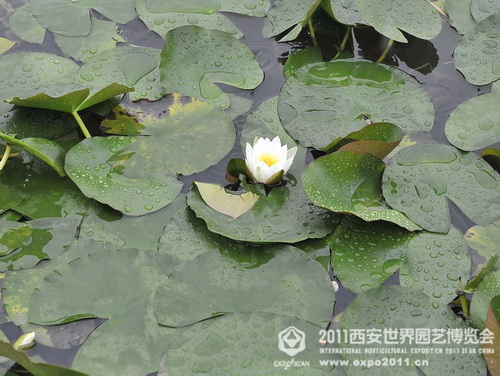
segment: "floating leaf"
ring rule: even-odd
[[[46,363],[37,363],[32,361],[28,356],[25,351],[15,349],[11,344],[0,341],[0,355],[12,359],[34,375],[41,376],[89,376],[84,373],[67,368]]]
[[[328,14],[336,20],[344,25],[348,25],[355,26],[359,24],[367,24],[367,22],[363,20],[356,6],[356,2],[352,0],[341,1],[341,2],[334,0],[323,0],[321,4]]]
[[[407,0],[404,2],[393,0],[354,0],[355,5],[361,17],[365,20],[367,24],[375,28],[376,31],[390,39],[405,43],[407,40],[401,31],[406,32],[421,39],[429,40],[434,38],[441,32],[442,23],[440,15],[428,1],[424,0]]]
[[[215,83],[221,83],[244,89],[252,89],[258,86],[263,79],[263,73],[252,52],[241,42],[229,34],[216,30],[208,30],[195,26],[185,26],[169,32],[166,36],[166,44],[161,54],[160,70],[161,74],[161,81],[166,91],[171,93],[176,92],[215,104],[223,108],[229,107],[230,103],[228,98]]]
[[[0,54],[2,54],[12,48],[16,43],[17,42],[14,42],[2,37],[0,37]]]
[[[164,94],[164,90],[160,83],[160,72],[158,68],[160,57],[160,51],[155,49],[149,48],[126,46],[121,46],[108,51],[102,52],[85,62],[78,72],[79,82],[82,84],[90,84],[97,82],[108,85],[114,82],[132,87],[136,90],[128,94],[133,102],[142,99],[147,99],[151,101],[155,101],[161,98]]]
[[[476,223],[482,225],[487,225],[500,217],[500,175],[476,154],[462,152],[450,146],[438,144],[421,144],[404,148],[391,158],[384,172],[382,188],[385,199],[391,207],[404,213],[411,220],[418,225],[427,230],[435,232],[448,232],[450,225],[450,217],[447,198],[457,205],[466,216]]]
[[[297,70],[294,76],[287,78],[280,94],[278,109],[280,118],[285,129],[304,146],[321,149],[337,138],[342,137],[365,126],[364,115],[374,122],[388,122],[393,123],[403,130],[429,130],[432,126],[434,118],[434,109],[430,98],[417,81],[402,71],[375,63],[361,60],[338,60],[330,62],[311,64]]]
[[[10,16],[9,21],[9,25],[12,31],[20,38],[30,43],[42,44],[45,38],[46,33],[46,29],[39,24],[34,17],[30,7],[30,3],[23,5],[15,10],[15,12]]]
[[[470,318],[472,325],[480,330],[484,329],[488,309],[493,298],[500,294],[500,273],[498,270],[487,275],[474,293],[472,297],[470,308]]]
[[[444,9],[447,14],[451,24],[459,33],[463,35],[471,32],[477,23],[472,16],[471,11],[471,6],[472,0],[455,0],[451,1],[446,1],[444,5]]]
[[[131,178],[139,178],[148,175],[164,176],[166,173],[188,175],[201,171],[218,162],[229,153],[235,142],[236,134],[231,118],[222,110],[208,103],[196,100],[192,98],[173,95],[167,101],[157,102],[159,109],[158,114],[151,110],[145,110],[140,106],[130,106],[128,112],[133,113],[130,120],[139,122],[144,127],[140,131],[141,137],[134,138],[135,142],[123,146],[109,163],[117,167],[124,176]],[[119,166],[113,163],[116,157]],[[121,156],[126,156],[125,160],[121,160]]]
[[[500,43],[500,35],[498,32],[500,25],[500,14],[494,14],[485,19],[473,28],[472,31],[465,34],[456,47],[453,54],[455,66],[464,76],[467,81],[475,85],[486,85],[500,78],[500,53],[498,47]]]
[[[368,154],[361,154],[345,151],[326,155],[312,162],[304,172],[302,177],[305,191],[314,204],[332,211],[336,212],[353,214],[367,221],[385,220],[406,228],[411,231],[420,229],[420,227],[412,222],[403,214],[384,205],[381,193],[381,177],[385,164],[379,159]]]
[[[175,270],[164,284],[159,287],[155,299],[155,314],[160,324],[173,327],[186,326],[216,316],[227,313],[252,312],[280,313],[285,312],[289,315],[320,325],[330,320],[333,306],[334,296],[330,278],[321,265],[300,250],[290,246],[269,246],[252,250],[239,245],[222,247],[217,251],[206,252]]]
[[[93,9],[109,19],[118,23],[127,23],[137,16],[134,5],[134,0],[95,0],[77,1],[55,0],[32,0],[30,4],[31,10],[36,21],[45,28],[57,34],[68,36],[84,36],[90,34],[92,23],[90,9]]]
[[[22,197],[2,184],[0,184],[0,213],[3,213],[12,208],[18,205],[23,199],[23,197]]]
[[[30,301],[29,314],[30,321],[41,324],[59,324],[90,317],[108,318],[108,321],[100,325],[85,342],[76,355],[73,365],[74,369],[83,370],[91,375],[132,374],[144,375],[156,371],[161,357],[165,352],[168,341],[174,331],[158,325],[151,308],[152,295],[156,289],[165,279],[170,270],[170,257],[156,252],[140,251],[133,249],[121,249],[117,251],[111,250],[103,250],[77,259],[60,267],[48,275],[33,294]]]
[[[496,2],[488,0],[472,0],[470,11],[472,15],[477,22],[480,22],[487,18],[491,15],[498,13],[500,13],[500,4]]]
[[[384,286],[359,295],[352,301],[343,314],[341,320],[341,330],[351,331],[361,328],[368,328],[382,331],[386,333],[390,330],[398,340],[387,339],[382,335],[379,342],[364,341],[360,343],[355,338],[352,344],[348,338],[340,343],[341,348],[353,348],[360,349],[359,353],[346,352],[343,356],[352,363],[356,361],[366,362],[364,366],[357,367],[351,366],[345,368],[349,375],[360,375],[368,373],[372,375],[387,375],[390,369],[390,374],[399,375],[413,375],[418,374],[417,368],[413,365],[415,360],[428,360],[420,363],[418,367],[425,375],[437,375],[452,374],[455,370],[460,369],[460,375],[486,375],[486,367],[483,356],[479,352],[479,345],[473,341],[469,343],[463,342],[459,343],[446,339],[446,332],[456,330],[463,333],[470,329],[461,318],[456,315],[444,304],[436,302],[421,292],[401,286]],[[413,333],[420,329],[424,333],[443,333],[443,341],[433,340],[434,336],[429,336],[429,341],[412,342],[404,340],[404,330]],[[382,363],[382,357],[391,364],[392,359],[396,359],[395,365],[390,367],[380,366],[366,367],[367,362]],[[405,349],[405,358],[410,362],[396,363]],[[456,356],[463,351],[467,352],[467,356]]]
[[[57,143],[43,138],[25,138],[20,140],[8,135],[0,133],[0,139],[11,145],[17,145],[40,159],[56,171],[61,177],[65,176],[64,167],[65,150]]]
[[[498,106],[500,102],[500,93],[490,93],[472,98],[461,104],[453,110],[448,119],[445,126],[445,132],[450,143],[460,149],[468,151],[480,149],[494,144],[500,141],[500,126],[498,122],[500,115],[500,110]]]
[[[242,313],[205,321],[188,328],[172,341],[167,352],[161,362],[158,376],[182,376],[197,373],[203,373],[207,370],[217,375],[225,375],[234,374],[236,369],[239,375],[299,375],[303,376],[324,375],[341,375],[327,366],[321,367],[318,359],[326,359],[332,356],[324,355],[319,355],[321,350],[319,342],[313,339],[318,337],[319,327],[305,321],[283,315]],[[305,349],[297,356],[296,364],[292,367],[277,367],[276,364],[290,362],[290,356],[279,350],[278,339],[281,333],[291,327],[300,330],[304,337]]]
[[[27,224],[14,222],[6,222],[2,221],[0,224],[0,256],[6,256],[14,250],[20,247],[31,237],[32,231],[31,227]]]
[[[188,204],[198,217],[202,218],[206,223],[209,230],[232,239],[257,243],[283,242],[292,243],[311,238],[322,238],[334,229],[338,219],[334,214],[314,206],[307,197],[298,182],[290,182],[286,186],[273,188],[268,196],[262,196],[253,206],[250,210],[236,219],[231,218],[212,209],[204,202],[197,188],[193,187],[188,195]]]
[[[111,136],[109,137],[95,137],[82,141],[67,153],[65,169],[67,174],[78,186],[85,196],[106,204],[128,215],[138,216],[158,210],[172,202],[179,193],[183,184],[171,176],[153,176],[146,171],[144,177],[137,179],[126,177],[110,165],[108,161],[118,151],[136,140],[132,137]]]
[[[29,235],[30,241],[23,244],[18,244],[18,250],[14,253],[0,258],[0,271],[25,269],[33,267],[41,261],[55,258],[65,251],[65,250],[73,241],[77,234],[77,226],[80,221],[75,219],[61,218],[45,218],[23,223],[23,225],[29,227]]]
[[[346,288],[358,294],[380,286],[388,278],[398,270],[401,285],[422,291],[442,304],[446,304],[454,299],[460,278],[466,281],[470,276],[471,260],[468,254],[468,249],[461,233],[453,227],[448,234],[440,234],[424,232],[409,232],[392,224],[384,222],[369,223],[345,218],[329,238],[329,243],[332,250],[332,266],[337,277]]]
[[[286,77],[293,76],[296,71],[303,66],[308,64],[320,62],[323,60],[321,50],[318,46],[312,46],[306,48],[292,51],[285,64],[285,68],[284,72]]]
[[[232,194],[226,191],[223,187],[219,185],[195,182],[201,196],[207,205],[218,212],[229,216],[235,219],[239,217],[251,209],[260,196],[256,195],[251,192],[248,192],[240,194]]]
[[[273,3],[272,7],[268,13],[265,20],[264,27],[262,32],[264,37],[268,38],[276,36],[293,27],[294,27],[293,32],[280,39],[282,42],[295,39],[298,34],[319,5],[322,0],[309,0],[305,1],[297,0],[288,1],[284,0],[278,0]]]
[[[92,22],[92,26],[90,31],[87,35],[81,36],[67,36],[59,34],[55,34],[54,38],[57,44],[64,53],[80,61],[86,61],[93,57],[95,54],[115,48],[117,42],[125,42],[125,39],[117,33],[117,28],[115,22],[94,19]]]

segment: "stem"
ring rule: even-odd
[[[468,302],[465,296],[465,295],[462,294],[459,296],[462,308],[463,313],[468,317],[469,315],[469,311]]]
[[[318,45],[318,44],[315,33],[312,23],[311,18],[309,18],[308,21],[308,26],[309,32],[311,36],[312,41],[314,46],[317,47]]]
[[[351,26],[347,26],[346,32],[339,47],[339,49],[337,53],[331,60],[336,60],[341,53],[341,52],[345,50],[347,43],[351,34],[352,27]]]
[[[3,170],[3,169],[5,166],[9,157],[10,153],[12,149],[11,145],[7,144],[6,147],[5,151],[0,161],[0,171]]]
[[[393,39],[389,39],[388,43],[385,49],[382,54],[377,61],[377,63],[381,63],[386,57],[394,42],[394,40]]]
[[[90,138],[92,137],[82,120],[78,113],[75,111],[71,112],[71,113],[77,122],[84,135],[86,138]]]

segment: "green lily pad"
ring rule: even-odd
[[[65,250],[73,241],[77,234],[77,226],[80,221],[75,219],[61,218],[45,218],[22,223],[29,227],[29,234],[30,242],[18,245],[19,250],[13,254],[3,255],[0,259],[0,271],[25,269],[33,267],[41,261],[55,258],[65,251]]]
[[[355,26],[359,24],[367,24],[367,22],[363,20],[356,6],[356,2],[353,0],[345,0],[340,2],[333,0],[322,0],[322,6],[328,14],[339,22],[343,24],[348,25]]]
[[[77,185],[85,196],[106,204],[127,215],[137,216],[153,212],[162,208],[172,202],[178,196],[183,184],[172,176],[155,176],[146,171],[144,177],[137,179],[130,178],[125,176],[110,165],[108,161],[119,150],[136,141],[134,137],[111,136],[109,137],[94,137],[83,141],[68,151],[66,158],[65,170],[68,175]]]
[[[477,24],[476,20],[472,17],[471,10],[471,6],[472,0],[456,0],[452,1],[446,1],[444,5],[444,10],[448,15],[451,25],[462,35],[470,33]]]
[[[217,30],[208,30],[195,26],[185,26],[169,32],[166,36],[166,44],[161,54],[160,70],[161,74],[161,81],[166,91],[170,93],[179,93],[212,103],[223,108],[229,107],[230,103],[228,98],[215,83],[221,83],[244,89],[253,89],[261,83],[264,75],[251,50],[231,35]]]
[[[109,19],[118,23],[127,23],[137,16],[135,11],[134,0],[85,0],[77,1],[55,0],[32,0],[30,4],[31,10],[36,21],[45,28],[57,34],[68,36],[84,36],[90,34],[92,23],[90,9],[93,9]]]
[[[283,315],[242,313],[209,320],[189,327],[171,342],[169,348],[161,362],[158,376],[178,376],[199,374],[210,372],[216,375],[230,375],[236,372],[239,376],[262,375],[296,375],[307,376],[330,375],[334,376],[341,375],[329,366],[320,366],[319,359],[327,359],[333,357],[328,355],[320,355],[320,345],[316,339],[321,328],[302,320]],[[279,349],[278,343],[281,333],[286,334],[291,328],[295,328],[292,333],[300,333],[305,349],[295,356],[296,364],[292,367],[276,366],[290,361],[291,357]]]
[[[134,142],[123,146],[109,162],[125,176],[131,178],[139,178],[149,175],[163,176],[168,173],[187,175],[202,171],[218,162],[229,153],[235,142],[236,134],[232,120],[224,111],[208,103],[196,100],[192,98],[173,95],[165,100],[157,103],[158,113],[153,110],[144,110],[141,104],[128,106],[127,112],[133,114],[129,119],[144,126],[140,131],[141,137],[134,138]]]
[[[160,60],[160,51],[155,49],[149,48],[126,46],[122,46],[100,53],[88,60],[80,69],[78,73],[78,79],[81,84],[97,82],[108,85],[114,82],[132,87],[136,90],[129,94],[131,100],[136,101],[142,99],[147,99],[151,101],[155,101],[161,98],[164,94],[164,90],[160,82],[160,72],[158,68]]]
[[[285,64],[284,72],[286,77],[293,76],[296,71],[303,66],[308,64],[315,63],[323,61],[322,53],[320,48],[316,46],[312,46],[306,48],[292,51]]]
[[[66,177],[62,178],[52,169],[44,163],[40,162],[38,158],[23,154],[23,158],[15,158],[9,161],[4,169],[4,174],[0,176],[0,191],[7,189],[12,192],[16,192],[16,196],[11,199],[19,202],[10,208],[30,218],[35,219],[47,217],[74,217],[79,218],[86,213],[93,202],[85,197],[71,180]],[[0,203],[4,197],[0,195]]]
[[[87,61],[95,55],[101,52],[115,48],[117,42],[125,42],[125,39],[117,33],[116,23],[109,21],[94,19],[93,18],[91,30],[87,35],[81,36],[67,36],[55,33],[54,38],[57,44],[64,53],[80,61]]]
[[[8,39],[1,37],[0,38],[0,54],[2,54],[11,49],[16,43]]]
[[[480,149],[494,144],[500,141],[500,126],[497,121],[500,116],[500,109],[497,107],[500,102],[500,93],[488,93],[468,100],[457,107],[453,110],[448,119],[445,126],[445,133],[450,143],[462,150],[470,151]]]
[[[425,375],[440,375],[450,374],[459,369],[461,375],[486,375],[486,365],[477,343],[458,343],[447,339],[447,332],[455,330],[464,333],[471,328],[446,305],[432,300],[424,293],[401,286],[384,286],[358,295],[348,306],[341,319],[341,329],[352,333],[354,329],[374,330],[382,334],[378,342],[368,340],[368,333],[364,342],[355,339],[351,344],[348,338],[341,342],[341,347],[361,349],[359,353],[347,353],[342,356],[353,363],[355,360],[367,362],[358,367],[350,366],[345,368],[349,375],[363,375],[368,373],[375,376],[388,375],[415,375],[419,374],[413,362],[417,360],[427,360],[428,364],[421,362],[418,366]],[[390,367],[375,365],[369,368],[366,366],[369,361],[382,363],[382,358],[389,362],[393,359],[401,359],[401,356],[409,360],[409,364],[405,362]],[[417,342],[404,339],[404,330],[411,333],[412,338],[417,338],[417,329],[423,336]],[[392,349],[401,351],[406,350],[407,354],[391,353]],[[388,335],[389,331],[393,333],[393,337],[384,337],[384,332]],[[456,356],[464,350],[467,356]],[[438,333],[443,333],[443,337],[437,337]],[[452,350],[446,352],[446,347]],[[419,353],[411,349],[424,352]]]
[[[381,176],[385,166],[384,162],[379,159],[368,154],[361,154],[347,151],[343,151],[323,156],[310,164],[304,172],[302,177],[305,192],[315,205],[339,213],[351,213],[367,221],[375,221],[382,220],[394,223],[411,231],[418,230],[421,228],[403,214],[389,208],[384,204],[381,192]]]
[[[5,221],[9,221],[16,222],[23,218],[23,215],[13,210],[12,210],[8,209],[10,210],[5,211],[1,214],[0,215],[0,220]],[[0,188],[0,192],[2,192],[2,188]],[[0,211],[1,213],[1,209]]]
[[[235,219],[239,217],[250,209],[261,196],[256,195],[251,192],[247,192],[240,194],[232,194],[226,191],[223,187],[219,185],[197,182],[195,182],[201,196],[207,205],[218,212],[229,216]]]
[[[487,18],[493,14],[500,13],[500,4],[496,2],[487,0],[474,0],[471,2],[471,6],[470,10],[474,19],[478,22],[480,22]]]
[[[472,325],[480,330],[484,329],[488,309],[493,298],[500,294],[500,271],[495,271],[487,275],[474,293],[472,297],[470,308],[470,318]]]
[[[46,276],[31,297],[29,312],[30,321],[40,324],[59,324],[90,317],[108,318],[108,321],[100,325],[85,342],[77,353],[72,368],[94,375],[127,374],[138,374],[143,375],[156,371],[161,357],[165,352],[170,337],[176,331],[158,325],[151,309],[152,295],[156,289],[165,279],[170,270],[170,259],[167,255],[132,249],[104,250],[82,257],[60,267]],[[88,278],[89,274],[95,277]]]
[[[15,349],[11,344],[1,341],[0,342],[0,355],[12,359],[34,375],[41,376],[88,376],[87,374],[64,367],[46,363],[38,363],[31,360],[28,356],[25,351]]]
[[[30,137],[52,139],[66,134],[79,127],[72,115],[55,111],[39,109],[35,109],[24,107],[17,107],[7,112],[0,114],[0,132],[8,134],[15,134],[17,138],[21,139]]]
[[[11,145],[17,145],[40,159],[56,171],[61,177],[65,176],[64,165],[65,151],[58,143],[42,138],[25,138],[20,140],[6,134],[0,133],[0,139]]]
[[[0,184],[0,213],[3,213],[12,208],[16,206],[23,201],[23,197],[19,195],[15,192],[8,188],[2,184]]]
[[[204,202],[197,188],[193,186],[188,195],[188,204],[198,217],[205,221],[209,230],[232,239],[256,243],[265,243],[280,242],[293,243],[310,238],[322,238],[334,229],[338,220],[336,215],[325,210],[315,207],[306,196],[299,182],[289,182],[286,186],[273,188],[268,196],[261,196],[251,209],[236,219],[231,218],[212,209]]]
[[[450,199],[467,217],[476,223],[484,226],[494,221],[500,217],[500,175],[476,154],[463,152],[450,146],[438,144],[418,144],[401,150],[391,158],[384,172],[382,185],[384,198],[391,207],[402,212],[416,224],[429,231],[447,233],[450,227],[450,215],[446,198]]]
[[[279,40],[282,42],[295,39],[298,34],[319,5],[322,0],[309,0],[305,1],[297,0],[285,1],[287,0],[276,0],[273,4],[266,17],[262,33],[264,37],[268,38],[276,36],[284,32],[293,27],[293,31]]]
[[[429,40],[437,36],[441,32],[442,23],[440,15],[428,1],[422,0],[407,0],[404,2],[393,0],[354,0],[357,9],[363,20],[381,34],[396,41],[405,43],[408,41],[401,31],[406,32],[420,39]]]
[[[70,60],[55,55],[44,53],[17,53],[3,56],[0,56],[0,98],[2,99],[0,107],[0,112],[4,112],[11,109],[13,105],[6,103],[2,103],[7,99],[24,94],[26,92],[54,83],[61,85],[72,82],[75,74],[79,68],[77,64]]]
[[[382,283],[399,269],[399,276],[401,285],[422,291],[435,300],[445,305],[454,299],[460,278],[463,282],[469,278],[471,265],[467,245],[461,233],[453,227],[448,234],[440,234],[425,232],[409,232],[392,224],[384,222],[369,223],[345,218],[329,238],[329,243],[332,250],[332,264],[336,277],[340,279],[346,288],[358,294],[371,289],[379,287]]]
[[[475,85],[485,85],[497,80],[500,78],[500,51],[498,47],[500,43],[500,35],[498,32],[500,25],[500,14],[495,14],[490,16],[475,26],[472,31],[465,34],[456,47],[453,54],[455,66],[464,76],[467,81]]]
[[[358,130],[366,125],[363,116],[367,116],[374,122],[388,122],[396,125],[403,130],[430,130],[434,120],[434,108],[429,96],[415,79],[398,69],[363,60],[338,60],[330,62],[311,64],[297,70],[294,76],[287,78],[280,94],[278,112],[283,125],[293,138],[299,141],[303,146],[321,149],[337,138]]]
[[[465,235],[465,238],[469,246],[486,258],[489,259],[496,255],[500,255],[500,249],[498,245],[500,244],[500,220],[498,220],[486,226],[474,226],[468,229]]]
[[[46,29],[39,24],[34,17],[29,3],[16,9],[14,13],[10,16],[9,21],[9,25],[12,31],[17,36],[23,40],[32,43],[42,44],[45,38],[46,33]]]
[[[5,256],[21,246],[31,237],[32,231],[31,226],[23,223],[11,222],[2,221],[0,227],[0,256]]]
[[[278,314],[285,312],[289,315],[320,325],[330,321],[333,307],[334,296],[330,278],[321,265],[299,249],[289,246],[269,246],[252,250],[239,245],[203,253],[193,260],[177,268],[169,277],[167,281],[158,288],[155,299],[155,315],[161,325],[176,327],[189,325],[221,314],[245,312],[262,312]]]

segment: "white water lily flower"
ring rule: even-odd
[[[277,135],[272,141],[267,138],[263,138],[255,137],[253,146],[248,143],[246,145],[246,155],[245,162],[252,179],[254,183],[262,183],[270,185],[278,183],[284,174],[288,171],[292,164],[298,147],[293,147],[288,149],[287,145],[281,145],[281,141]]]

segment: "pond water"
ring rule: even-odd
[[[415,78],[430,96],[435,109],[434,126],[430,132],[419,132],[412,136],[418,143],[433,142],[450,145],[445,134],[445,124],[451,112],[459,105],[469,99],[491,91],[491,85],[478,86],[468,83],[456,69],[453,60],[453,52],[462,36],[444,20],[442,31],[436,38],[426,41],[409,36],[409,44],[395,43],[383,63],[400,69]],[[306,27],[293,42],[279,42],[274,38],[264,38],[261,33],[265,19],[227,13],[226,15],[243,33],[241,40],[253,53],[264,73],[264,79],[255,89],[243,90],[229,85],[219,84],[223,91],[251,101],[251,109],[233,120],[236,130],[236,139],[232,148],[213,166],[186,176],[180,175],[179,180],[183,183],[182,192],[187,194],[194,181],[226,185],[230,184],[225,178],[227,164],[234,158],[245,158],[240,143],[241,135],[249,113],[257,109],[262,102],[279,94],[285,81],[284,64],[292,52],[313,46]],[[30,356],[39,356],[46,362],[70,367],[81,344],[82,337],[87,335],[97,326],[106,321],[101,319],[89,319],[67,325],[63,332],[51,334],[56,342],[75,345],[69,348],[56,349],[39,343],[29,352]],[[384,51],[388,39],[368,27],[354,29],[346,49],[355,57],[376,61]],[[0,36],[19,42],[12,51],[19,52],[44,52],[63,55],[54,40],[53,33],[48,33],[42,45],[23,42],[12,33],[8,26],[6,15],[22,3],[8,7],[8,1],[0,1],[0,9],[6,13],[0,15],[3,22],[0,31]],[[138,18],[125,25],[119,25],[119,33],[130,45],[160,49],[164,47],[164,39],[149,30]],[[324,57],[332,58],[346,31],[345,27],[328,22],[325,15],[320,15],[316,22],[317,38]],[[340,290],[336,293],[334,316],[342,313],[351,303],[357,294],[345,288],[339,279]],[[468,219],[457,206],[450,202],[451,223],[464,234],[475,223]],[[22,330],[8,320],[4,311],[4,323],[1,328],[11,342],[22,334]],[[107,135],[96,121],[94,125],[90,121],[88,125],[92,135]],[[476,253],[471,251],[473,270],[485,260]],[[398,284],[400,276],[398,271],[385,281],[384,285]],[[307,163],[311,163],[317,155],[309,147],[306,157]],[[337,276],[335,266],[329,268],[329,274],[333,279]],[[157,224],[144,225],[144,231],[148,231]],[[117,215],[102,211],[102,217]],[[151,221],[158,220],[152,216]]]

